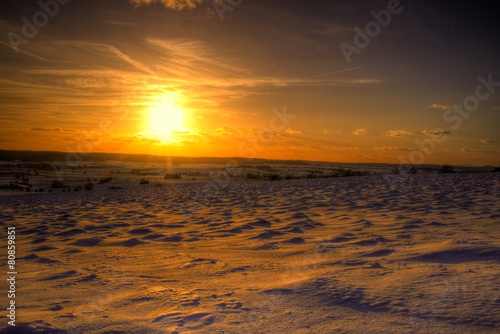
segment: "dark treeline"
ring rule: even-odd
[[[340,177],[362,176],[371,174],[369,172],[361,171],[357,171],[342,169],[337,170],[326,173],[315,172],[311,172],[305,175],[282,174],[274,173],[268,173],[264,174],[260,173],[247,173],[246,176],[247,179],[255,180],[272,181],[284,180],[301,179],[331,178]]]
[[[242,165],[248,162],[249,159],[234,157],[173,157],[142,154],[103,153],[78,154],[74,153],[70,154],[65,152],[45,151],[20,151],[0,150],[0,161],[13,161],[36,162],[46,162],[50,161],[69,162],[73,163],[77,162],[92,161],[96,162],[101,161],[107,161],[111,160],[116,161],[145,162],[184,164],[194,163],[203,164],[226,164],[233,162],[238,165]],[[286,162],[279,160],[268,160],[255,158],[250,161],[254,163],[282,164]],[[303,161],[289,160],[285,164],[294,165],[308,165],[308,162]]]
[[[248,159],[239,157],[173,157],[142,154],[102,153],[96,153],[84,154],[49,151],[28,151],[0,150],[0,161],[19,161],[19,167],[41,170],[50,170],[56,168],[81,168],[83,164],[86,168],[100,168],[95,165],[85,166],[85,162],[123,161],[134,162],[162,163],[181,164],[219,164],[234,165],[245,168],[250,168],[265,169],[264,164],[269,164],[275,166],[279,165],[296,166],[324,166],[348,168],[357,167],[384,168],[394,169],[399,168],[399,164],[377,163],[346,163],[296,160],[270,160],[257,158],[253,159]],[[453,166],[454,171],[471,172],[487,172],[495,170],[495,166]],[[434,164],[416,166],[419,170],[436,171],[440,171],[443,166]],[[46,162],[61,162],[65,165],[59,167]],[[74,162],[80,162],[79,166]]]

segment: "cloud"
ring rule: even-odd
[[[414,148],[398,147],[374,147],[375,150],[393,151],[411,151],[415,150]]]
[[[473,150],[465,148],[461,148],[461,150],[459,151],[466,153],[482,153],[495,154],[499,154],[500,152],[491,150]]]
[[[239,64],[240,59],[228,57],[221,58],[217,50],[206,43],[183,38],[169,39],[146,38],[145,41],[149,47],[164,54],[169,58],[169,66],[165,70],[170,78],[177,78],[175,84],[189,86],[191,91],[194,86],[201,91],[220,96],[236,96],[243,97],[252,93],[247,89],[253,90],[258,87],[305,87],[322,86],[343,87],[347,85],[353,87],[361,87],[380,83],[380,80],[372,79],[349,80],[341,79],[316,80],[307,78],[265,76]],[[190,80],[184,80],[187,76]]]
[[[51,62],[48,60],[40,56],[25,50],[21,48],[17,48],[19,53],[34,59],[39,60],[46,62]],[[12,45],[2,41],[0,41],[0,45],[2,45],[10,49],[12,48]]]
[[[489,139],[480,139],[480,142],[484,143],[488,143],[486,144],[491,143],[495,143],[493,140]]]
[[[430,109],[434,109],[445,110],[451,108],[451,106],[449,105],[432,104],[432,105],[426,107]]]
[[[145,5],[149,5],[157,3],[163,4],[165,7],[176,10],[191,9],[196,8],[198,4],[202,3],[204,1],[202,0],[129,0],[137,6]]]
[[[439,129],[438,129],[436,130],[423,130],[422,133],[426,135],[433,136],[437,135],[450,134],[450,133],[451,132]]]
[[[325,129],[323,129],[322,133],[326,135],[330,135],[331,133],[329,130]]]
[[[244,138],[255,134],[258,133],[256,130],[248,128],[238,127],[234,127],[225,125],[225,126],[207,131],[207,134],[211,136],[218,136],[225,137],[234,136]]]
[[[297,134],[300,135],[303,133],[301,131],[295,130],[288,128],[284,131],[288,134],[295,135]]]
[[[404,130],[390,130],[385,133],[387,137],[388,136],[397,137],[401,137],[409,135],[418,135],[418,133]]]
[[[170,133],[180,135],[189,135],[193,133],[189,130],[174,130]]]
[[[111,84],[111,80],[107,80],[103,78],[89,77],[75,77],[71,78],[65,78],[61,80],[66,86],[74,88],[98,88],[109,87]]]
[[[307,152],[312,151],[316,151],[319,149],[311,146],[306,144],[306,145],[287,146],[277,146],[276,145],[275,150],[282,151],[292,150],[297,151],[305,151]]]
[[[356,135],[361,136],[359,135],[364,135],[368,134],[368,130],[366,129],[355,129],[357,130],[353,131],[353,134]]]
[[[328,146],[321,146],[321,149],[324,150],[341,151],[339,150],[350,151],[354,151],[359,150],[359,147],[346,147]]]
[[[59,128],[31,128],[30,131],[61,131],[61,129]]]
[[[345,81],[346,83],[355,85],[359,84],[368,85],[373,84],[378,85],[383,83],[383,81],[378,79],[359,79],[355,80],[347,80]]]

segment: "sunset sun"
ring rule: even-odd
[[[364,0],[269,1],[265,0],[0,0],[0,253],[2,269],[0,334],[207,333],[500,333],[500,33],[500,1]]]
[[[172,102],[167,101],[159,104],[153,107],[150,111],[150,122],[151,130],[159,134],[164,135],[168,135],[175,131],[180,131],[184,130],[183,124],[185,120],[185,116],[183,111],[177,108]]]

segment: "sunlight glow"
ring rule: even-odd
[[[171,101],[166,101],[159,104],[155,107],[150,110],[150,120],[151,130],[159,134],[164,135],[169,135],[175,131],[181,131],[185,130],[183,126],[184,120],[184,112],[176,107]]]

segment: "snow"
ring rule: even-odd
[[[379,175],[342,178],[293,180],[288,181],[172,184],[161,187],[134,187],[118,190],[40,193],[1,197],[0,223],[3,229],[15,225],[17,253],[16,330],[26,334],[36,328],[47,333],[498,333],[500,329],[500,176],[493,173],[470,174],[412,174],[392,187]],[[2,333],[17,333],[4,322]]]

